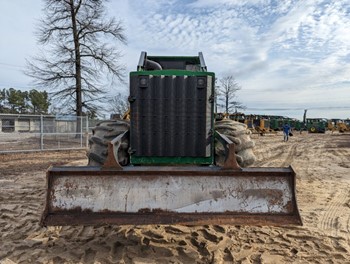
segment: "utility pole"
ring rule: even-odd
[[[304,126],[306,123],[306,119],[307,109],[304,110],[303,120]]]
[[[307,109],[304,109],[303,122],[303,126],[305,130],[307,127],[306,123],[306,119]],[[300,132],[301,134],[301,129]]]

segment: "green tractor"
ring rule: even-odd
[[[284,123],[285,123],[286,117],[280,116],[273,116],[271,117],[270,118],[270,128],[275,131],[282,131]]]
[[[295,189],[295,173],[292,167],[274,168],[260,168],[248,167],[256,160],[252,150],[254,144],[250,138],[250,132],[244,124],[225,118],[220,121],[215,120],[214,90],[215,74],[207,71],[202,52],[197,56],[186,57],[160,56],[150,56],[142,51],[136,71],[130,73],[130,119],[109,121],[102,122],[95,127],[90,141],[89,162],[88,166],[70,166],[52,167],[47,171],[47,187],[46,204],[41,223],[46,226],[57,225],[136,224],[178,224],[197,225],[208,224],[299,225],[301,221],[296,202]]]
[[[309,133],[325,133],[327,129],[328,125],[328,123],[327,119],[323,118],[306,118],[306,126]]]

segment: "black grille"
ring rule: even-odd
[[[211,87],[209,90],[207,83],[211,84],[207,76],[198,77],[194,76],[156,76],[149,75],[145,76],[131,76],[130,81],[131,125],[131,149],[134,156],[157,157],[210,157],[210,142],[208,139],[211,126],[211,104],[208,99],[211,94]],[[197,78],[202,78],[202,81],[197,82]],[[203,78],[205,82],[203,86]]]

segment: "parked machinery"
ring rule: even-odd
[[[343,133],[347,131],[350,131],[349,120],[335,119],[330,119],[329,121],[328,119],[328,124],[327,126],[328,130],[332,131],[332,132],[336,131],[340,131],[338,132]]]
[[[94,129],[89,156],[89,166],[75,167],[51,167],[47,173],[47,188],[46,205],[42,220],[42,225],[142,224],[239,224],[272,225],[302,224],[295,198],[295,173],[292,167],[276,168],[263,168],[245,167],[254,163],[253,144],[244,124],[227,119],[215,122],[214,113],[214,91],[215,73],[207,71],[202,53],[194,57],[150,56],[142,51],[136,71],[130,73],[130,122],[124,120],[103,122]]]
[[[323,118],[306,118],[306,126],[309,133],[325,133],[328,125],[328,123],[327,119]]]

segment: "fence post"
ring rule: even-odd
[[[80,129],[81,127],[80,136],[80,146],[82,149],[83,145],[83,119],[82,121],[83,117],[83,116],[78,117],[80,118]]]
[[[85,147],[88,148],[89,140],[88,142],[89,138],[89,119],[87,114],[86,117],[86,127],[85,136],[86,140],[85,145],[86,143]]]
[[[44,137],[43,139],[44,135],[43,136],[44,131],[43,116],[41,113],[40,118],[40,149],[43,150],[44,148],[44,143],[43,145]]]

